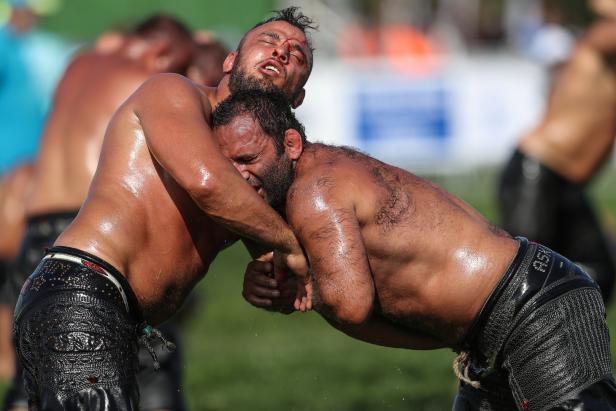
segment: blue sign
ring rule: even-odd
[[[357,137],[363,142],[367,143],[392,139],[427,139],[436,142],[445,140],[451,135],[450,92],[443,81],[430,81],[409,79],[393,82],[389,79],[384,78],[380,80],[370,79],[369,87],[361,86],[357,94]]]

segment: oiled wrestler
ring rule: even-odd
[[[107,128],[97,169],[86,199],[74,221],[60,236],[22,288],[15,312],[15,336],[18,358],[22,362],[31,407],[45,409],[138,409],[139,396],[135,381],[138,340],[147,346],[163,337],[152,326],[169,318],[183,302],[192,288],[204,275],[217,253],[241,238],[277,250],[279,263],[301,274],[307,269],[301,249],[294,235],[283,220],[272,210],[220,152],[209,126],[212,108],[230,93],[245,87],[275,88],[281,90],[291,104],[300,105],[304,94],[303,88],[312,67],[312,51],[305,33],[311,22],[294,7],[281,11],[246,34],[237,50],[229,54],[224,63],[225,76],[217,88],[202,87],[181,76],[170,74],[151,76],[115,113]]]
[[[449,347],[459,352],[455,368],[462,382],[454,410],[528,410],[571,409],[616,410],[616,389],[611,370],[609,337],[600,290],[590,276],[562,256],[541,245],[513,237],[492,225],[469,205],[426,180],[349,148],[307,143],[302,127],[281,97],[254,92],[233,95],[215,109],[213,123],[223,153],[262,190],[271,203],[286,219],[303,246],[312,272],[313,306],[331,325],[357,339],[385,346],[416,349]],[[284,279],[278,275],[271,285],[269,262],[253,261],[247,269],[244,294],[251,304],[290,312],[271,291],[284,296]]]
[[[11,306],[15,305],[20,288],[39,263],[47,248],[51,247],[58,236],[72,222],[85,198],[96,168],[106,127],[114,112],[139,86],[153,74],[161,72],[185,72],[192,55],[192,33],[180,22],[166,15],[154,15],[137,24],[133,30],[118,36],[114,46],[82,51],[74,58],[64,74],[55,92],[52,108],[42,136],[30,193],[19,206],[25,209],[27,222],[24,237],[12,275],[10,288],[7,292],[11,299]],[[4,408],[14,410],[28,406],[20,367],[16,366],[17,374],[6,396]],[[175,387],[158,387],[158,392],[167,392],[167,400],[150,409],[168,408],[181,409],[182,399]]]

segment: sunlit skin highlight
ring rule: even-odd
[[[216,88],[200,86],[183,77],[167,74],[150,77],[118,110],[107,128],[97,172],[92,182],[88,197],[72,225],[59,238],[55,244],[81,249],[98,256],[118,269],[127,279],[134,291],[147,320],[157,323],[169,317],[203,276],[218,253],[242,237],[253,243],[277,250],[279,263],[301,274],[308,270],[299,243],[283,219],[272,210],[254,188],[260,184],[258,171],[248,174],[240,166],[238,170],[221,152],[210,128],[212,108],[230,94],[229,82],[237,52],[229,54],[223,66],[225,76]],[[285,22],[274,22],[263,25],[248,33],[242,48],[242,66],[258,80],[265,79],[265,74],[256,68],[273,59],[284,69],[283,74],[272,76],[268,73],[268,81],[286,92],[297,95],[296,103],[301,104],[305,79],[308,73],[307,56],[303,62],[292,56],[307,43],[302,31]],[[280,37],[280,43],[268,44],[258,39],[260,32],[276,32]],[[112,227],[101,226],[101,222],[112,222]]]
[[[353,337],[380,345],[420,349],[456,346],[512,260],[518,247],[517,241],[493,226],[467,204],[436,186],[412,174],[350,150],[313,143],[296,151],[298,137],[285,136],[285,156],[294,163],[293,182],[287,194],[286,218],[300,240],[309,260],[314,283],[315,307],[332,325]],[[267,277],[266,263],[254,262],[247,269],[244,293],[249,302],[261,307],[272,307],[289,313],[289,306],[277,301],[272,290],[279,296],[288,293],[284,280],[276,278],[276,285],[263,292],[249,285],[264,282],[258,276]],[[268,148],[272,143],[261,137],[254,139],[237,120],[223,132],[223,151],[228,154],[250,147],[249,154],[259,152],[258,141]],[[276,157],[271,154],[259,157],[245,167],[251,174],[269,168]],[[287,138],[296,140],[287,144]]]

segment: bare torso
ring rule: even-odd
[[[312,144],[303,153],[297,167],[297,177],[292,190],[301,191],[303,187],[332,185],[337,190],[344,190],[344,197],[352,199],[354,212],[358,220],[376,294],[376,310],[391,321],[408,329],[436,338],[438,346],[453,345],[461,338],[506,270],[517,250],[517,242],[508,235],[492,225],[466,203],[427,181],[402,170],[349,150]],[[331,254],[340,246],[335,244],[323,244],[321,252]],[[303,201],[318,201],[319,195],[309,189]],[[352,258],[342,255],[348,265],[356,264]],[[313,220],[305,224],[316,224]]]
[[[540,125],[524,137],[520,144],[520,150],[526,154],[539,160],[553,170],[573,182],[584,182],[590,179],[599,168],[610,152],[616,131],[616,73],[613,59],[607,57],[585,43],[581,43],[577,48],[558,76],[548,103],[547,111]]]
[[[111,264],[126,277],[137,297],[147,319],[154,322],[162,321],[175,312],[195,283],[205,275],[207,268],[218,252],[235,241],[237,237],[213,222],[199,208],[190,197],[156,161],[150,153],[140,121],[135,112],[135,105],[140,97],[138,92],[114,114],[106,134],[97,171],[90,188],[87,199],[74,222],[57,240],[56,245],[70,246],[94,254]]]
[[[26,204],[26,214],[31,215],[60,211],[71,211],[79,208],[86,196],[90,182],[95,172],[106,127],[114,112],[122,103],[151,73],[147,71],[139,64],[123,56],[119,52],[108,54],[89,52],[76,57],[67,70],[56,91],[52,108],[42,138],[37,160],[37,172],[34,176],[32,194]]]

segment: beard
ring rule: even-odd
[[[284,216],[285,212],[287,193],[294,179],[294,173],[292,161],[284,155],[280,155],[276,161],[268,168],[263,172],[263,176],[261,180],[263,189],[266,194],[266,199],[270,206],[276,210],[280,214]]]
[[[274,84],[272,80],[266,77],[258,77],[250,75],[242,68],[242,63],[241,54],[239,51],[231,71],[229,81],[229,88],[232,94],[240,91],[255,90],[267,92],[281,93],[290,103],[297,95],[292,93],[288,90],[279,88]]]
[[[238,53],[234,64],[231,71],[229,82],[229,88],[232,93],[249,90],[258,90],[268,92],[279,91],[274,85],[270,79],[264,77],[262,78],[258,78],[254,76],[249,76],[244,69],[241,68],[241,54]]]

